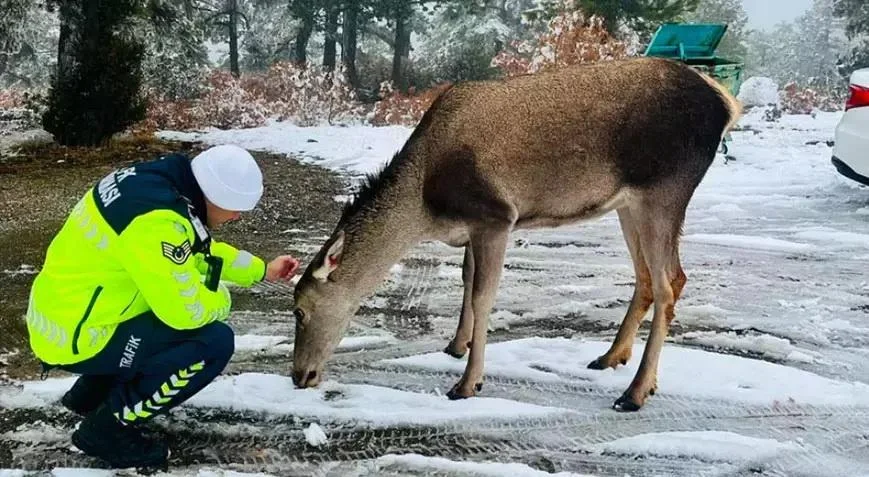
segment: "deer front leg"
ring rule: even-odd
[[[447,395],[451,400],[473,397],[481,389],[484,366],[484,352],[487,338],[488,318],[494,303],[500,281],[509,232],[506,228],[501,230],[480,232],[472,235],[470,247],[475,262],[471,300],[473,319],[473,331],[468,362],[463,376]]]
[[[464,356],[471,344],[474,322],[473,305],[473,301],[472,297],[474,285],[474,275],[475,267],[473,251],[470,242],[465,247],[462,275],[464,290],[462,307],[457,330],[453,339],[444,350],[444,352],[455,358],[460,359]]]

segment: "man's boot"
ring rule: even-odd
[[[61,399],[61,403],[69,410],[78,414],[84,416],[97,408],[101,403],[105,401],[116,379],[114,375],[82,375],[76,381],[70,390],[65,393]]]
[[[102,404],[84,419],[77,430],[72,435],[72,441],[75,446],[87,455],[100,458],[108,462],[113,468],[166,468],[169,451],[167,445],[163,442],[152,440],[145,437],[137,426],[121,424],[106,405]]]

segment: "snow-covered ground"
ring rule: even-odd
[[[461,251],[436,243],[419,244],[366,304],[327,371],[327,380],[316,390],[295,390],[287,375],[292,338],[282,323],[272,335],[261,329],[237,336],[239,372],[221,378],[184,405],[183,426],[204,415],[202,427],[228,412],[246,416],[243,425],[227,419],[219,441],[207,446],[230,462],[254,463],[238,469],[280,474],[327,461],[336,475],[820,475],[869,475],[869,191],[838,175],[830,162],[830,141],[840,114],[789,116],[770,124],[758,110],[745,116],[730,145],[731,161],[719,156],[695,195],[685,225],[681,257],[689,280],[661,358],[658,393],[636,414],[616,414],[609,406],[631,380],[643,352],[642,330],[628,367],[600,372],[586,369],[586,364],[605,350],[623,316],[632,291],[633,271],[615,215],[560,229],[518,232],[508,255],[486,355],[486,383],[479,398],[453,403],[443,396],[465,365],[439,352],[454,330],[461,301]],[[265,128],[197,134],[162,133],[170,138],[240,145],[294,155],[353,177],[376,170],[400,148],[410,128],[301,128],[276,124]],[[0,406],[31,410],[51,407],[72,380],[53,378],[0,392]],[[30,424],[0,438],[0,442],[29,438],[68,445],[65,429],[53,424]],[[251,438],[257,457],[236,450]]]
[[[248,149],[287,154],[344,173],[359,174],[374,173],[398,151],[411,132],[410,128],[398,126],[377,127],[357,126],[337,126],[301,127],[288,123],[275,122],[263,127],[240,130],[221,130],[214,128],[198,133],[186,133],[163,131],[157,133],[158,137],[169,140],[200,141],[212,144],[221,144],[232,143]]]

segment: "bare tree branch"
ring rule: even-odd
[[[392,48],[394,48],[395,42],[394,33],[388,29],[379,25],[369,24],[364,27],[365,32],[374,36],[384,42]]]

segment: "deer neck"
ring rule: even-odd
[[[422,186],[406,183],[392,185],[373,198],[351,217],[346,218],[344,227],[345,243],[340,267],[341,277],[347,281],[347,289],[358,299],[372,294],[388,274],[393,265],[400,261],[413,247],[426,238],[430,220],[422,201]]]

